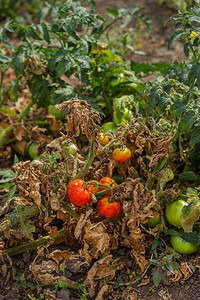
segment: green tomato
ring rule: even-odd
[[[68,148],[69,152],[69,154],[74,155],[77,153],[77,149],[76,145],[72,144],[70,144]]]
[[[171,244],[172,246],[175,250],[176,251],[181,254],[191,254],[195,252],[199,249],[200,246],[198,245],[193,244],[184,240],[181,236],[184,232],[179,233],[181,234],[171,236]]]
[[[154,217],[150,217],[146,223],[144,224],[150,228],[153,228],[161,222],[161,217],[160,213],[156,213],[158,214]]]
[[[50,114],[54,116],[56,116],[54,117],[58,120],[62,120],[63,116],[62,115],[62,111],[58,111],[55,107],[54,105],[49,105],[48,112]]]
[[[109,133],[111,131],[116,134],[117,134],[118,130],[117,125],[113,122],[108,122],[104,123],[101,127],[101,128],[105,133]]]
[[[38,144],[35,142],[34,142],[29,146],[28,150],[29,156],[33,159],[35,159],[38,155]]]
[[[125,107],[123,111],[119,111],[119,110],[114,111],[113,118],[115,123],[118,124],[125,123],[131,120],[132,115],[133,117],[133,112],[130,110],[126,108]]]
[[[185,207],[189,204],[185,201],[180,199],[181,200],[178,200],[168,204],[165,211],[165,215],[168,222],[170,224],[176,227],[182,227],[181,222],[182,218],[182,214],[183,214]]]
[[[114,174],[112,177],[112,178],[116,183],[121,184],[123,181],[121,176],[117,174]]]

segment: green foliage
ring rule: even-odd
[[[56,281],[55,283],[53,293],[54,291],[55,295],[60,288],[63,289],[74,289],[72,290],[76,291],[81,294],[79,299],[82,300],[86,300],[89,294],[87,291],[87,290],[84,285],[78,284],[73,284],[62,281]]]

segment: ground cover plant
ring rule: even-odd
[[[2,197],[0,217],[0,263],[1,277],[0,290],[3,297],[10,290],[16,291],[12,299],[78,299],[110,299],[118,291],[115,299],[139,299],[135,289],[141,285],[148,285],[151,281],[155,288],[168,283],[184,282],[190,278],[199,262],[200,234],[200,193],[199,189],[200,175],[200,152],[199,59],[199,17],[200,9],[198,1],[170,18],[168,22],[175,21],[175,32],[169,39],[168,48],[179,38],[184,37],[184,50],[187,60],[172,64],[136,64],[132,61],[126,61],[125,56],[102,40],[109,27],[120,21],[123,28],[134,18],[150,28],[148,18],[142,14],[143,7],[135,6],[131,8],[107,9],[107,18],[100,17],[95,11],[84,7],[82,1],[68,1],[64,3],[51,3],[46,17],[33,25],[20,24],[10,20],[1,27],[0,36],[2,44],[0,59],[1,82],[0,89],[0,133],[0,154],[3,159],[14,153],[13,166],[0,171],[0,189]],[[146,82],[141,81],[141,73],[157,72],[156,80]],[[17,257],[24,257],[19,267],[22,271],[18,277],[13,263]],[[13,79],[5,88],[4,80],[8,71]],[[22,38],[19,43],[12,44],[12,38]],[[87,1],[87,5],[94,7],[94,1]]]

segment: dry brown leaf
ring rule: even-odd
[[[59,137],[60,136],[60,132],[62,127],[62,122],[61,122],[54,117],[56,116],[50,115],[45,116],[50,120],[50,124],[49,128],[51,132],[52,132],[55,137]]]
[[[113,278],[115,274],[115,272],[111,265],[112,257],[112,255],[109,255],[95,262],[89,271],[88,270],[87,276],[84,282],[84,283],[88,288],[89,293],[90,297],[93,297],[96,293],[96,288],[98,283],[96,282],[98,278],[99,279],[109,277]]]
[[[169,280],[169,282],[173,282],[174,283],[180,281],[182,283],[188,279],[193,275],[193,271],[192,270],[187,262],[181,262],[180,267],[179,269],[175,270],[173,275],[172,276]]]
[[[106,232],[106,228],[104,224],[103,223],[99,223],[94,225],[92,225],[90,221],[87,221],[86,227],[85,230],[85,234],[82,241],[84,245],[83,252],[83,254],[88,262],[92,261],[93,258],[97,259],[99,255],[99,251],[103,255],[108,254],[110,251],[109,247],[110,243],[110,238],[108,234]]]
[[[81,213],[81,215],[80,216],[74,232],[75,238],[77,239],[82,236],[82,232],[85,225],[89,216],[90,216],[93,210],[92,209],[87,211],[85,212],[87,213]]]
[[[103,300],[104,299],[104,295],[108,292],[109,288],[109,285],[106,284],[102,286],[97,295],[95,299],[96,300]]]
[[[61,104],[56,105],[56,109],[61,111],[65,109],[68,106],[69,110],[65,117],[66,117],[66,130],[68,134],[69,137],[77,137],[81,135],[81,134],[85,134],[90,142],[94,139],[94,132],[95,134],[94,125],[96,124],[100,124],[101,120],[100,115],[96,112],[92,112],[91,107],[85,100],[80,100],[76,98],[71,98],[70,100],[66,101]]]
[[[49,254],[46,255],[47,258],[52,258],[57,264],[64,260],[68,260],[70,258],[70,254],[68,250],[55,250]]]

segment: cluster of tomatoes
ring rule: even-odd
[[[184,211],[188,205],[188,204],[185,200],[179,199],[167,205],[165,211],[165,217],[167,222],[171,225],[179,229],[175,230],[178,234],[173,235],[172,234],[170,239],[172,247],[178,252],[181,254],[190,254],[195,252],[199,249],[199,245],[194,244],[189,242],[185,240],[181,237],[184,233],[182,229],[182,225],[183,215]],[[160,212],[158,212],[155,217],[149,218],[149,219],[145,225],[146,225],[151,228],[153,228],[160,223],[161,223],[161,217]]]
[[[77,206],[83,206],[90,202],[92,198],[92,194],[95,194],[100,191],[105,191],[103,198],[98,201],[97,208],[102,216],[109,218],[114,218],[120,215],[122,208],[120,203],[115,200],[113,200],[113,196],[116,192],[117,183],[113,179],[109,177],[104,177],[99,181],[92,181],[87,183],[81,179],[76,179],[70,182],[67,187],[67,197],[69,201],[73,204]]]
[[[130,149],[124,146],[123,146],[115,149],[114,150],[112,153],[112,156],[115,161],[121,163],[127,162],[131,157],[131,153]],[[99,138],[99,142],[101,146],[106,146],[109,142],[109,135],[105,133],[101,132]]]

